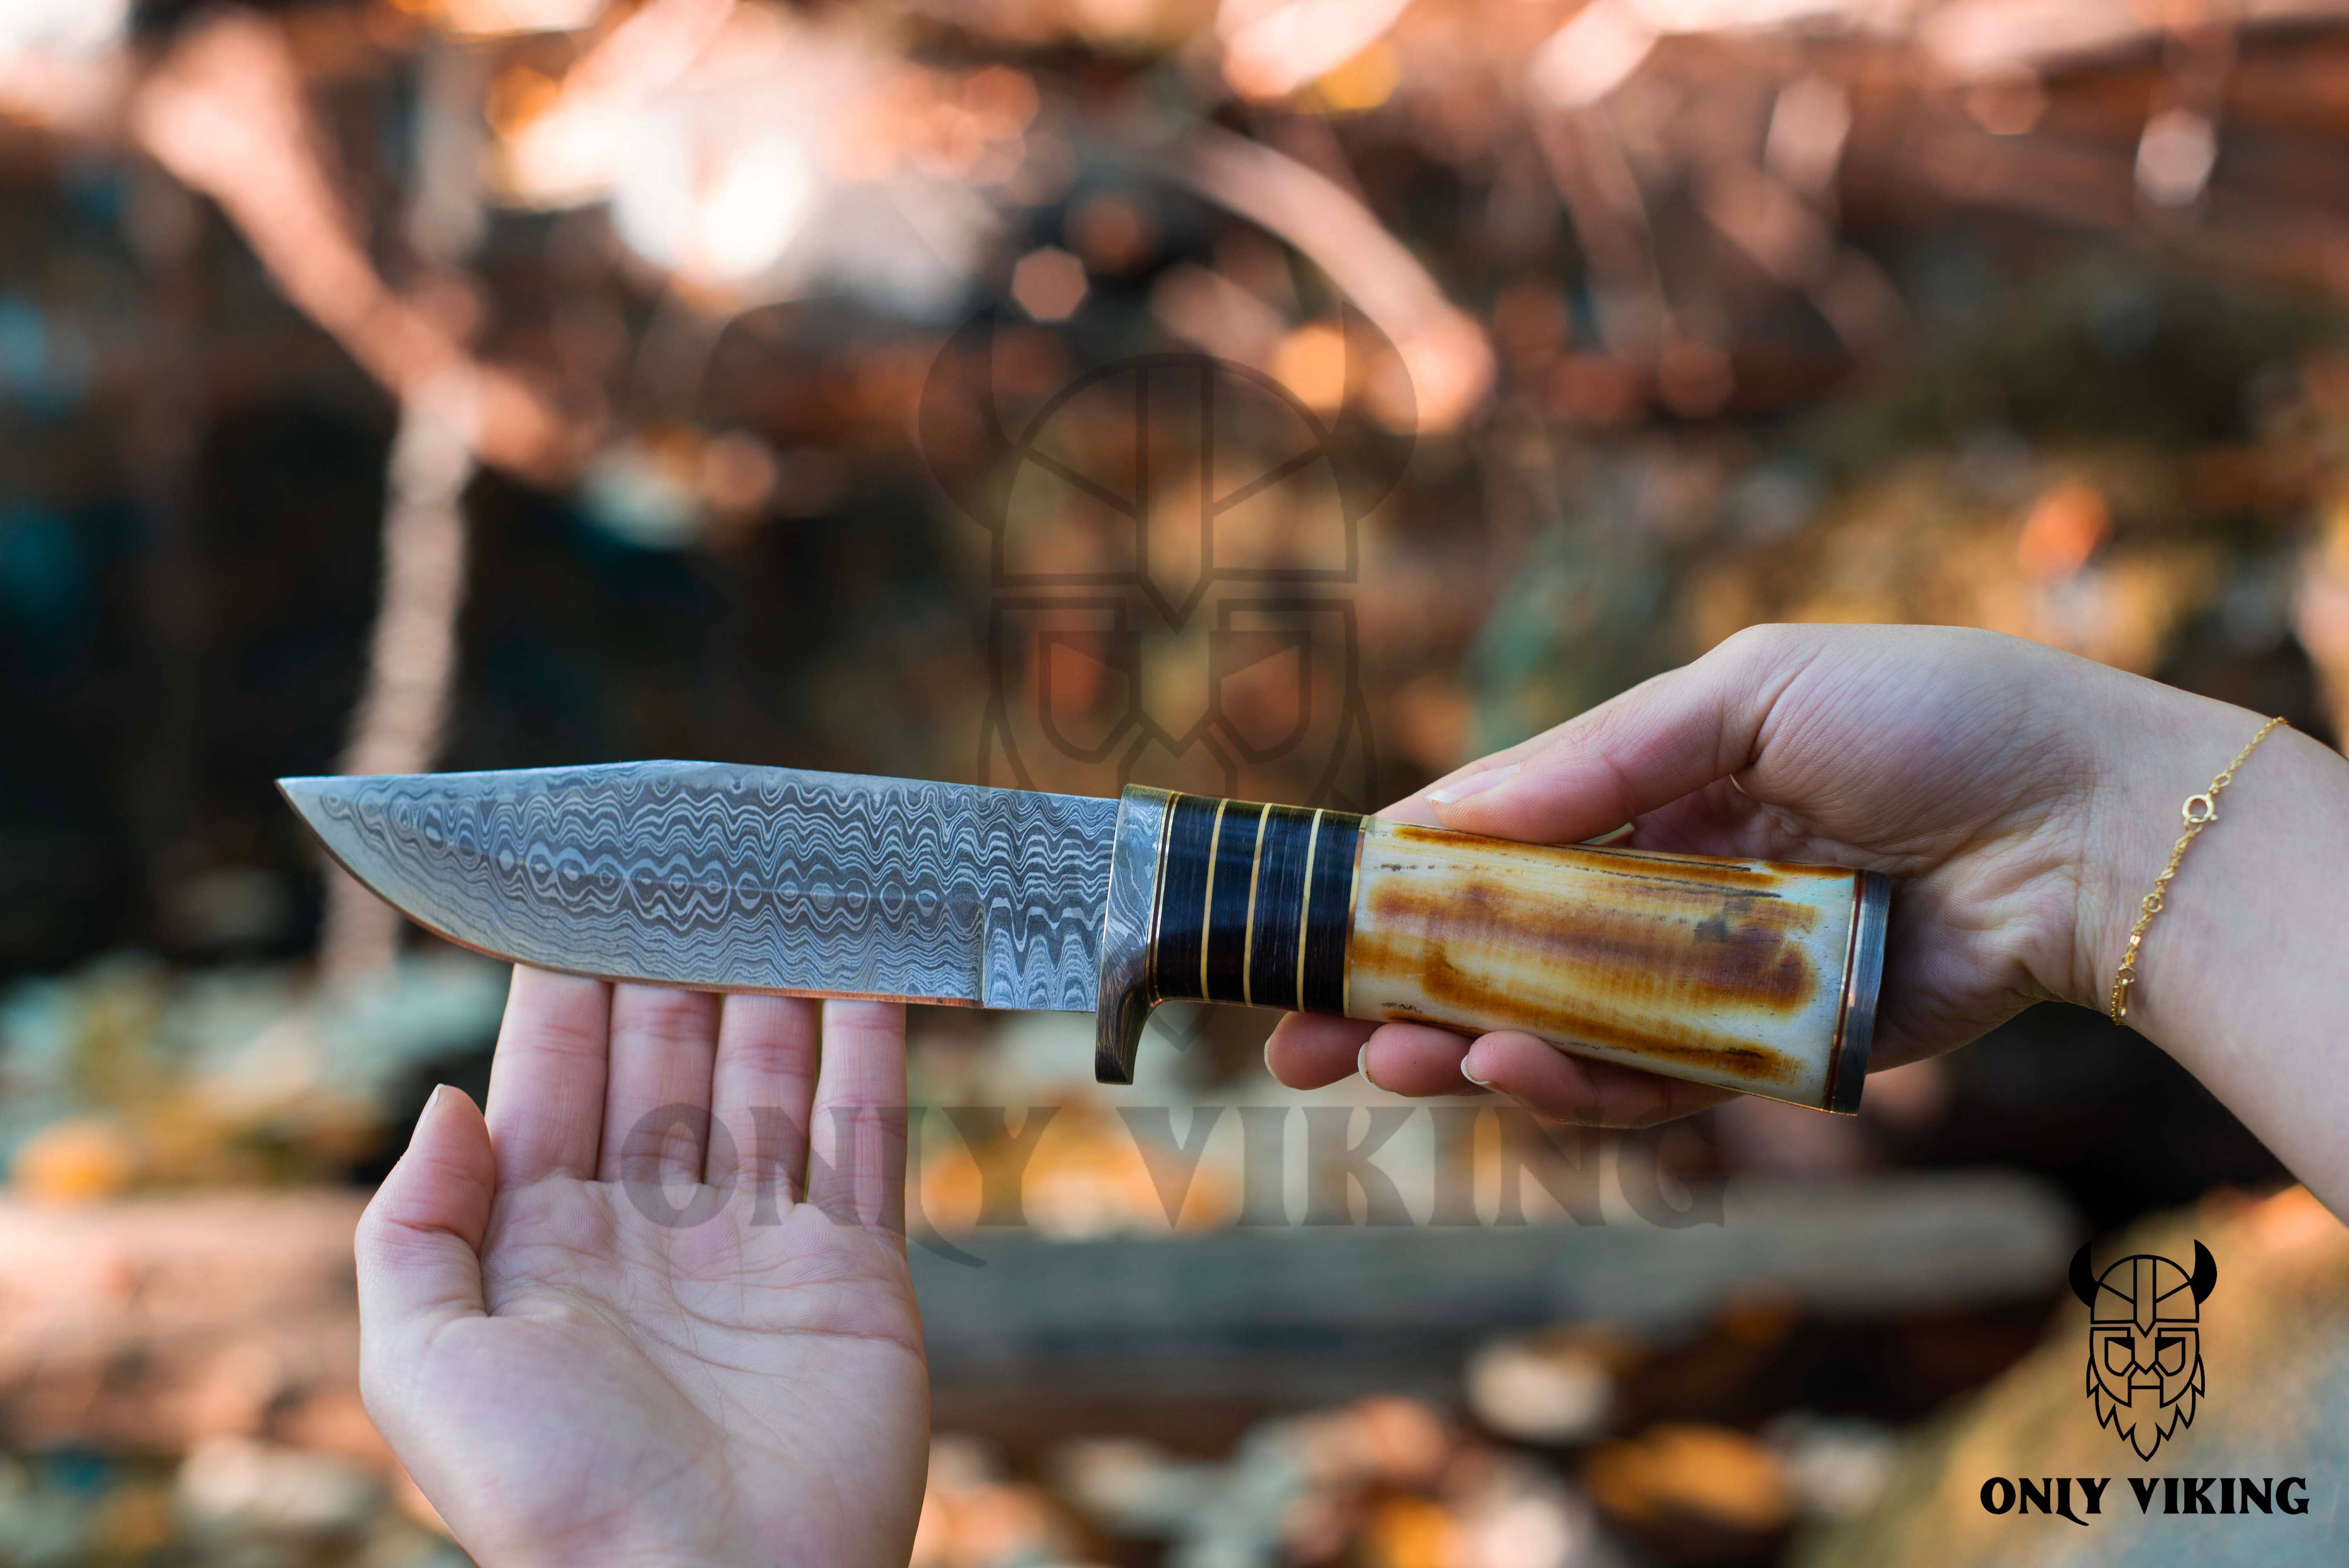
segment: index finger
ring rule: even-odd
[[[1806,661],[1770,628],[1733,638],[1694,663],[1656,676],[1529,742],[1496,766],[1470,770],[1431,788],[1426,796],[1445,827],[1526,842],[1568,843],[1605,833],[1744,769],[1757,758],[1770,712]]]
[[[515,965],[492,1065],[485,1113],[502,1190],[554,1174],[589,1180],[595,1172],[601,1143],[612,989],[604,981],[519,966]]]

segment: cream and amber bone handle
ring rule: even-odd
[[[1423,1022],[1469,1033],[1523,1030],[1573,1054],[1846,1114],[1858,1107],[1874,1027],[1891,885],[1878,872],[1581,846],[1530,846],[1344,814],[1128,788],[1121,801],[1105,920],[1097,1055],[1102,1081],[1128,1083],[1148,1012],[1161,1000],[1197,999],[1366,1019]]]

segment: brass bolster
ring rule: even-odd
[[[1103,1084],[1132,1084],[1140,1039],[1156,999],[1150,992],[1149,972],[1158,904],[1159,867],[1172,794],[1134,785],[1123,791],[1112,836],[1112,867],[1104,907],[1096,1024],[1096,1078]]]

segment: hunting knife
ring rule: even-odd
[[[1159,1001],[1185,999],[1484,1032],[1525,1031],[1567,1052],[1845,1114],[1857,1109],[1875,1023],[1891,885],[1877,872],[1581,846],[1531,846],[1320,809],[1131,788],[1113,799],[712,763],[643,762],[514,771],[286,779],[279,787],[330,855],[367,887],[440,937],[504,960],[611,980],[669,986],[1095,1012],[1097,1077],[1127,1085],[1149,1012]]]

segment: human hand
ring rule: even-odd
[[[517,967],[495,1058],[486,1118],[460,1090],[439,1089],[357,1231],[362,1390],[376,1424],[461,1543],[483,1564],[650,1563],[903,1564],[923,1495],[927,1431],[926,1373],[903,1238],[905,1023],[903,1006],[621,987]]]
[[[2174,818],[2175,805],[2138,807],[2127,757],[2225,759],[2251,732],[2240,711],[2016,639],[1961,628],[1773,626],[1741,633],[1692,664],[1658,677],[1543,735],[1466,766],[1383,814],[1498,837],[1563,844],[1631,825],[1630,847],[1872,867],[1898,878],[1873,1065],[1891,1066],[1963,1044],[2036,999],[2061,998],[2095,1005],[2117,953],[2115,911],[2132,908],[2160,859],[2137,839]],[[1292,1087],[1319,1086],[1361,1069],[1379,1086],[1407,1095],[1458,1094],[1481,1082],[1548,1116],[1604,1125],[1641,1126],[1716,1104],[1730,1093],[1567,1054],[1525,1033],[1493,1033],[1474,1042],[1423,1024],[1293,1016],[1282,1020],[1267,1046],[1271,1070]]]

